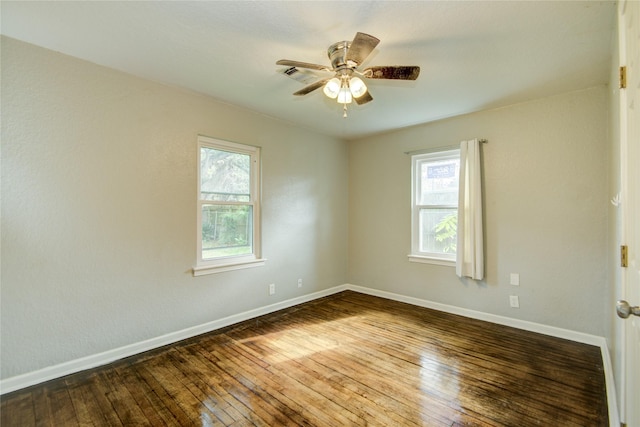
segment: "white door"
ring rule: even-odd
[[[640,27],[640,2],[633,0],[619,2],[618,11],[620,38],[620,57],[621,65],[626,67],[626,89],[620,90],[620,136],[621,158],[622,222],[621,226],[622,244],[628,246],[628,266],[622,270],[622,300],[627,301],[628,305],[617,303],[620,311],[629,316],[623,321],[624,341],[622,350],[621,419],[629,427],[640,427],[640,307],[640,269]]]

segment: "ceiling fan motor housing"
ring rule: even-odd
[[[346,57],[349,49],[351,45],[351,41],[343,41],[332,44],[329,48],[327,52],[333,68],[336,71],[340,71],[346,68],[350,68],[352,69],[360,65],[352,61],[347,61]]]

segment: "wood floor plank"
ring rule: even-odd
[[[32,389],[32,397],[34,408],[35,425],[39,427],[46,427],[53,426],[54,419],[50,410],[49,399],[49,388],[46,384],[41,387]],[[12,408],[6,409],[12,411]]]
[[[123,425],[144,425],[148,423],[148,420],[137,404],[130,404],[135,401],[127,388],[122,386],[122,380],[118,375],[116,370],[103,370],[97,378],[102,385],[106,397],[110,403],[119,419]]]
[[[50,411],[53,419],[53,424],[57,426],[67,426],[71,427],[79,425],[76,416],[73,404],[66,387],[57,387],[50,390],[48,398],[50,407]]]
[[[9,401],[3,399],[0,406],[0,425],[4,426],[11,425],[35,425],[35,415],[31,392],[18,393],[14,400],[9,405]]]
[[[531,400],[531,390],[526,390],[527,398],[527,402],[526,409],[519,408],[517,393],[514,400],[513,391],[517,386],[520,383],[526,378],[526,374],[527,373],[515,376],[515,382],[510,385],[512,392],[510,398],[511,402],[510,404],[511,410],[518,410],[525,411],[532,416],[536,416],[535,407],[536,409],[535,400]],[[479,396],[474,396],[474,401],[481,402],[481,396],[495,396],[497,392],[501,391],[500,388],[491,387],[487,388],[485,383],[484,393]],[[565,421],[566,423],[577,422],[572,420],[569,416]],[[484,378],[475,378],[475,380],[480,381],[484,380]],[[464,373],[460,372],[456,375],[459,377]],[[394,333],[396,339],[400,334]],[[482,405],[487,405],[487,402],[482,402]],[[359,334],[363,331],[359,330]],[[577,421],[578,425],[581,421]],[[377,358],[373,359],[377,361]]]
[[[120,373],[121,377],[126,375],[127,380],[131,381],[130,385],[127,385],[136,403],[146,412],[155,411],[155,413],[162,421],[158,424],[152,421],[152,425],[181,425],[189,420],[186,416],[171,398],[163,389],[153,388],[156,384],[155,379],[144,370],[141,362],[140,364],[130,365],[126,370],[126,374]],[[145,409],[148,402],[152,407],[149,409]],[[153,418],[148,415],[150,422]]]
[[[80,426],[95,426],[92,415],[93,411],[92,409],[85,399],[84,395],[80,386],[73,381],[66,382],[66,383],[70,397],[72,401],[77,421]]]
[[[336,399],[336,390],[330,388],[324,380],[313,377],[304,377],[298,369],[293,369],[292,363],[296,358],[263,368],[252,369],[250,364],[242,363],[245,356],[248,352],[237,352],[236,348],[226,348],[219,353],[227,362],[232,364],[235,371],[240,372],[251,381],[259,384],[274,392],[274,396],[289,408],[288,415],[300,425],[363,425],[363,419],[353,405],[342,406],[340,399]],[[295,390],[295,393],[289,393],[288,390]],[[290,374],[295,371],[295,375]]]
[[[106,425],[115,426],[119,426],[123,425],[114,408],[106,396],[107,392],[104,385],[100,379],[102,372],[101,370],[93,373],[87,380],[88,392],[86,396],[94,403],[95,413],[98,420]]]
[[[247,405],[249,402],[259,416],[270,425],[300,425],[300,419],[296,420],[300,414],[291,409],[289,400],[277,389],[283,386],[277,383],[268,388],[266,384],[269,378],[266,372],[262,373],[264,377],[259,378],[251,374],[250,368],[239,372],[232,362],[224,354],[225,347],[211,347],[205,346],[206,342],[203,342],[200,349],[203,355],[221,369],[237,385],[233,388],[235,397]],[[280,378],[281,382],[285,382],[285,378]]]
[[[595,412],[601,411],[602,405],[597,404],[604,392],[604,386],[601,359],[597,364],[596,360],[601,357],[599,348],[581,344],[571,343],[572,352],[567,351],[562,354],[556,354],[553,359],[547,359],[547,348],[539,343],[550,342],[567,349],[567,341],[528,332],[515,330],[497,325],[494,329],[501,330],[501,336],[508,336],[514,338],[525,336],[527,340],[519,342],[517,346],[496,347],[497,337],[491,340],[489,345],[483,346],[484,351],[473,351],[469,352],[475,360],[489,361],[490,367],[501,366],[505,369],[500,369],[500,377],[504,379],[510,376],[503,374],[511,369],[511,377],[527,372],[531,375],[519,378],[518,383],[522,384],[525,378],[532,378],[536,380],[526,390],[528,404],[532,403],[532,387],[539,386],[538,398],[543,399],[545,404],[556,404],[561,401],[565,405],[578,397],[583,399],[580,408],[581,415],[584,415],[584,408],[588,408]],[[581,370],[577,359],[589,361],[590,373],[595,371],[597,375],[589,375]],[[521,353],[519,357],[513,358],[507,358],[504,354],[509,354],[516,350]],[[558,385],[562,388],[555,394],[549,392]],[[500,350],[505,350],[501,355],[495,352],[496,348]],[[538,354],[542,356],[531,359],[532,355]],[[441,318],[456,317],[451,314]],[[512,387],[518,384],[508,385],[506,387]],[[465,347],[458,343],[459,348]],[[593,414],[594,418],[601,416]],[[539,348],[543,346],[544,352]],[[531,368],[536,368],[534,373]]]
[[[173,420],[173,425],[188,425],[194,421],[183,409],[181,405],[175,399],[175,397],[169,394],[162,385],[147,368],[145,365],[136,365],[134,368],[137,375],[152,397],[152,402],[162,405],[171,416]]]
[[[228,425],[235,422],[234,418],[228,413],[229,407],[223,399],[201,382],[195,371],[191,368],[190,358],[183,348],[178,348],[168,352],[167,354],[173,366],[174,374],[181,384],[189,390],[194,396],[208,411],[215,418],[209,417],[208,423],[212,425]]]
[[[170,368],[170,364],[166,353],[161,356],[145,363],[144,368],[156,381],[156,384],[161,387],[181,411],[171,412],[175,415],[180,414],[186,414],[185,421],[193,425],[198,423],[202,417],[209,418],[211,415],[204,405],[192,394],[190,390],[182,385],[177,379]]]
[[[188,363],[189,369],[187,373],[196,386],[199,387],[220,413],[219,419],[226,418],[224,414],[228,415],[232,419],[225,421],[232,425],[253,425],[248,416],[252,411],[236,399],[227,391],[226,384],[215,366],[211,364],[194,349],[194,345],[182,347],[181,354],[188,354]]]
[[[398,376],[403,375],[408,382],[416,375],[415,368],[419,367],[421,376],[439,384],[438,393],[445,399],[453,399],[458,394],[457,390],[447,390],[446,384],[452,380],[461,381],[481,381],[485,383],[483,388],[484,392],[480,397],[474,396],[473,401],[479,409],[488,403],[482,401],[482,396],[494,396],[503,384],[492,384],[487,381],[487,376],[492,374],[491,370],[477,375],[477,364],[472,371],[459,369],[454,372],[447,368],[441,361],[423,361],[420,366],[407,361],[404,354],[388,347],[383,340],[377,340],[375,335],[367,338],[355,352],[354,357],[358,359],[373,360],[375,365],[377,361],[384,360],[384,364],[378,368],[390,374],[394,372]],[[507,386],[516,387],[527,381],[527,375],[517,371],[513,371],[515,382]],[[367,331],[361,328],[357,330],[360,335],[367,335]],[[396,333],[392,336],[396,339],[400,335]],[[531,390],[527,389],[527,394],[531,395]]]
[[[132,399],[131,404],[137,405],[140,410],[144,415],[149,425],[155,426],[160,425],[167,425],[174,420],[173,416],[169,413],[164,405],[157,403],[157,398],[154,392],[146,387],[146,383],[137,376],[135,370],[129,365],[115,367],[114,369],[121,381],[121,386],[127,389]]]
[[[347,357],[346,348],[342,348],[339,356],[335,356],[332,350],[317,352],[302,349],[309,342],[302,339],[288,347],[282,347],[287,339],[276,342],[271,337],[266,344],[264,340],[258,339],[252,343],[256,348],[262,344],[264,354],[284,354],[303,355],[308,353],[310,358],[348,378],[357,378],[366,385],[371,381],[375,383],[377,388],[381,389],[387,400],[391,400],[400,395],[408,403],[412,402],[415,390],[402,391],[393,380],[375,371],[371,371],[364,361],[354,358]],[[439,406],[439,402],[431,402],[430,415],[435,420],[440,413],[436,410]],[[413,406],[405,413],[420,413],[420,407],[413,402]],[[442,425],[450,425],[451,421],[445,416],[438,421]],[[268,332],[269,337],[277,336],[277,332],[272,328]],[[259,338],[266,331],[260,330],[253,333]],[[299,353],[295,353],[292,348],[298,348]],[[273,348],[263,347],[269,345]]]
[[[347,291],[253,319],[95,369],[5,395],[0,398],[1,426],[115,426],[119,425],[178,426],[206,425],[211,426],[436,426],[523,427],[543,425],[592,427],[609,426],[603,368],[600,348],[353,292]]]
[[[82,425],[89,425],[93,424],[95,426],[108,425],[110,421],[115,422],[112,420],[113,412],[108,406],[104,414],[101,408],[100,402],[96,399],[92,389],[92,383],[97,373],[93,372],[89,375],[80,377],[66,377],[65,382],[69,388],[69,392],[74,404],[79,424]],[[90,417],[88,421],[86,417]]]
[[[274,425],[293,425],[292,421],[281,414],[270,413],[270,411],[275,412],[274,408],[267,403],[263,402],[254,392],[251,387],[247,387],[237,378],[236,378],[219,365],[217,359],[210,354],[207,350],[202,348],[197,342],[186,349],[194,356],[202,359],[202,363],[208,367],[208,372],[212,376],[210,386],[219,391],[219,394],[224,397],[228,404],[240,414],[255,425],[263,426]]]

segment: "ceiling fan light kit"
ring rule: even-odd
[[[367,88],[363,81],[358,77],[352,77],[349,81],[349,87],[351,92],[355,98],[359,98],[367,92]]]
[[[325,86],[324,87],[323,91],[326,96],[332,99],[334,99],[338,97],[339,92],[341,88],[341,83],[339,79],[337,78],[333,78],[329,80],[328,80]]]
[[[323,86],[323,93],[331,99],[336,99],[338,103],[343,105],[343,117],[347,117],[347,105],[354,101],[360,105],[370,102],[373,98],[361,77],[371,79],[416,80],[420,72],[420,66],[375,66],[364,69],[362,72],[357,69],[381,41],[373,36],[364,33],[358,32],[352,41],[343,41],[335,43],[329,47],[327,52],[331,63],[331,68],[322,65],[283,59],[276,62],[277,65],[285,65],[291,67],[283,73],[293,78],[298,68],[334,73],[334,77],[319,80],[294,93],[295,97],[305,95]]]

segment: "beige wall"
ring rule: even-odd
[[[604,321],[605,301],[608,297],[607,272],[607,212],[609,208],[607,161],[609,151],[608,116],[608,96],[606,87],[597,87],[497,109],[470,114],[351,142],[349,152],[350,195],[349,208],[349,283],[451,305],[601,336],[609,334]],[[450,145],[476,137],[490,140],[483,148],[486,236],[486,279],[478,283],[457,278],[453,267],[411,263],[407,258],[410,248],[410,158],[405,151]],[[520,296],[520,309],[509,308],[509,294]],[[509,285],[510,273],[520,273],[520,287]]]
[[[2,38],[2,123],[1,350],[2,379],[119,347],[348,282],[357,285],[607,337],[606,302],[612,298],[607,282],[608,142],[608,89],[600,87],[440,121],[348,143],[321,135],[190,92],[157,84],[9,39]],[[405,151],[453,144],[474,137],[488,138],[484,149],[486,208],[487,279],[480,283],[459,280],[451,267],[410,263],[406,258],[410,247],[410,160]],[[267,266],[194,278],[190,272],[196,257],[196,136],[200,134],[263,147],[263,236]],[[508,294],[519,294],[521,309],[508,307]],[[509,286],[510,272],[520,273],[521,287]],[[277,283],[277,295],[268,297],[267,284]],[[302,278],[305,286],[298,290],[297,279]]]
[[[347,148],[344,142],[326,137],[193,93],[157,84],[3,37],[2,42],[2,228],[1,337],[2,379],[133,343],[345,283],[347,268]],[[196,259],[196,136],[200,134],[263,147],[263,255],[268,259],[266,266],[193,278],[190,270]],[[267,296],[269,283],[277,284],[276,296]],[[302,277],[304,286],[298,290],[297,279]]]

